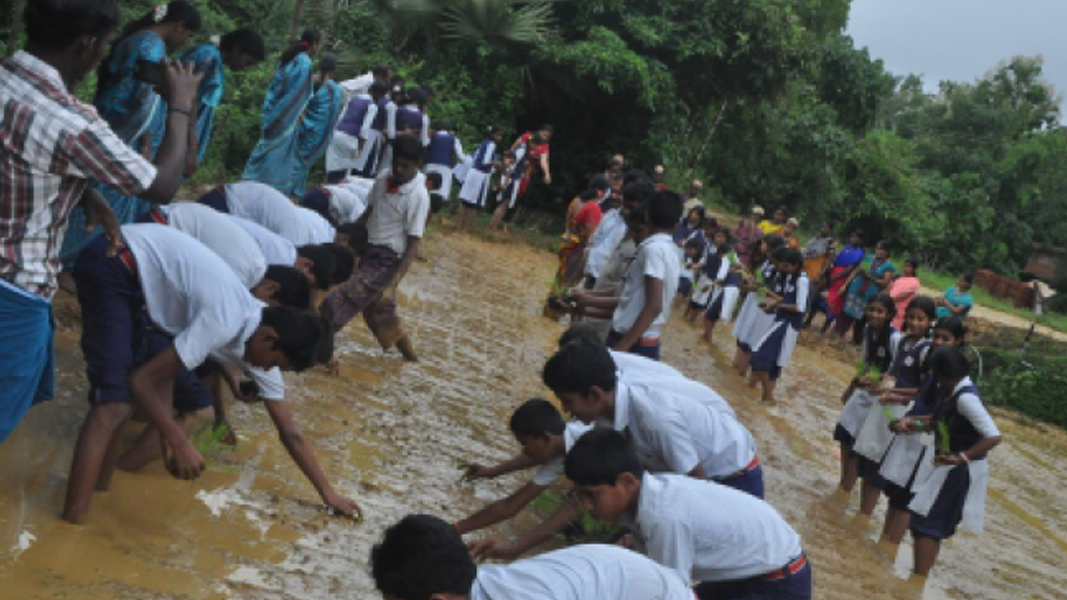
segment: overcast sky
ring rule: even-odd
[[[848,31],[858,47],[867,47],[874,58],[881,58],[889,71],[897,75],[912,73],[921,74],[928,91],[936,91],[939,80],[950,80],[970,82],[983,76],[1000,62],[1017,55],[1044,55],[1044,75],[1060,93],[1067,93],[1067,0],[853,0]]]

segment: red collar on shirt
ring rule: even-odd
[[[391,175],[387,180],[387,193],[394,194],[399,193],[399,186],[394,185],[394,180]]]

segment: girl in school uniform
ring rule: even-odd
[[[916,416],[903,419],[897,428],[904,433],[930,430],[946,432],[947,436],[936,434],[938,448],[930,468],[916,476],[913,499],[909,506],[912,515],[909,529],[914,539],[914,573],[926,577],[935,563],[943,540],[951,538],[959,526],[976,531],[982,528],[989,472],[987,454],[1003,440],[975,385],[968,376],[969,365],[961,348],[948,347],[935,349],[930,358],[930,371],[942,398],[929,416]]]
[[[469,229],[477,211],[487,204],[491,175],[494,165],[493,157],[497,146],[503,138],[503,128],[493,125],[488,128],[486,137],[472,156],[472,162],[469,170],[466,174],[459,196],[461,203],[458,220],[458,230],[464,230]]]
[[[682,265],[677,291],[674,302],[676,308],[688,299],[693,289],[694,267],[700,261],[696,260],[690,263],[686,248],[688,241],[694,239],[704,242],[703,235],[704,207],[697,207],[690,211],[686,217],[673,233],[672,237],[678,249],[679,259]]]
[[[711,294],[704,316],[704,330],[702,336],[703,340],[710,343],[713,330],[719,320],[731,321],[739,292],[741,265],[730,244],[729,229],[722,228],[715,235],[715,243],[719,249],[717,257],[719,263]]]
[[[752,256],[752,270],[743,272],[741,285],[739,289],[744,291],[746,295],[732,332],[733,337],[737,340],[737,349],[733,363],[734,368],[743,378],[748,375],[752,350],[752,344],[760,339],[773,323],[773,316],[760,308],[760,291],[767,288],[774,280],[776,272],[774,264],[770,259],[772,253],[784,246],[784,241],[780,236],[773,235],[761,239],[757,251]]]
[[[892,387],[883,386],[884,391],[870,409],[856,439],[854,450],[858,457],[859,464],[858,469],[862,480],[860,514],[870,516],[887,484],[886,479],[879,473],[888,448],[895,438],[890,425],[905,415],[909,404],[915,398],[910,394],[896,394],[897,390],[917,390],[922,379],[922,367],[931,344],[929,337],[937,309],[932,299],[927,297],[919,297],[913,299],[902,312],[905,318],[898,320],[907,327],[904,335],[900,336],[893,353],[893,360],[884,381]]]
[[[692,323],[700,312],[699,304],[695,300],[702,291],[701,287],[707,279],[703,276],[702,267],[707,260],[703,258],[706,252],[705,245],[700,239],[689,239],[685,244],[685,253],[680,280],[678,297],[689,298],[685,313],[686,320]],[[683,286],[686,288],[684,293],[680,292]],[[706,286],[710,288],[710,281]]]
[[[925,417],[933,414],[939,400],[937,387],[929,372],[929,352],[941,347],[964,347],[966,329],[958,318],[942,318],[937,321],[932,331],[932,338],[923,361],[919,366],[919,376],[918,385],[909,388],[899,384],[914,381],[914,371],[910,375],[903,373],[898,376],[898,386],[883,399],[888,403],[913,400],[904,418],[890,424],[891,429],[897,433],[884,457],[879,473],[886,480],[885,491],[889,503],[882,535],[882,542],[899,546],[910,524],[911,513],[908,508],[914,496],[913,490],[915,478],[921,467],[932,465],[934,446],[934,435],[932,429],[904,433],[901,427],[910,417]]]
[[[788,366],[798,338],[808,300],[809,282],[803,270],[803,256],[799,250],[786,248],[781,252],[781,258],[777,262],[778,277],[771,289],[772,293],[762,304],[761,309],[774,314],[774,322],[770,329],[752,348],[750,387],[762,386],[762,402],[775,402],[774,389],[783,369]]]
[[[430,143],[427,149],[424,164],[425,174],[438,173],[442,178],[441,194],[446,202],[451,198],[454,166],[458,163],[463,163],[467,158],[463,151],[462,145],[450,123],[438,121],[436,125],[436,130],[430,138]]]
[[[869,301],[866,311],[867,325],[864,332],[862,357],[863,374],[857,374],[843,394],[841,401],[845,404],[834,432],[834,440],[840,443],[841,461],[841,476],[838,489],[846,495],[850,494],[859,476],[859,462],[854,450],[856,439],[869,411],[876,403],[879,393],[877,389],[882,374],[888,370],[893,361],[893,353],[898,346],[900,335],[893,330],[890,323],[895,313],[895,305],[888,295],[882,294]]]

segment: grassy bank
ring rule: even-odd
[[[971,291],[976,304],[986,308],[1013,315],[1048,327],[1061,332],[1067,332],[1067,315],[1056,313],[1047,313],[1043,315],[1037,315],[1032,310],[1016,307],[1008,301],[991,296],[987,291],[975,285]],[[956,285],[958,275],[945,275],[920,269],[920,280],[924,287],[940,292]]]

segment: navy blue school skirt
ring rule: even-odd
[[[858,463],[859,474],[864,482],[879,489],[885,489],[888,482],[879,472],[881,464],[861,455],[858,455]]]
[[[847,431],[839,422],[834,429],[833,438],[836,441],[842,444],[849,449],[850,455],[855,442],[854,436]]]
[[[926,516],[913,514],[910,524],[910,529],[913,537],[927,537],[939,540],[949,539],[953,536],[962,519],[964,506],[970,485],[970,475],[966,464],[953,468],[948,475],[936,500]]]

